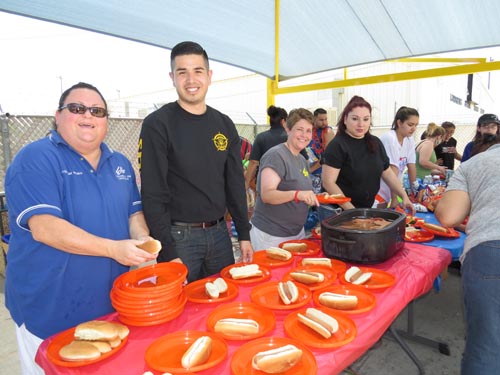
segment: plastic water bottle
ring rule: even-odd
[[[409,190],[410,188],[409,179],[407,174],[404,174],[403,177],[403,186],[405,190]]]

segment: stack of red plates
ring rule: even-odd
[[[187,267],[181,263],[165,262],[145,267],[122,274],[115,280],[110,295],[113,307],[117,310],[120,319],[123,323],[136,326],[148,326],[163,323],[174,319],[182,313],[187,299],[183,291],[183,284],[187,275]]]

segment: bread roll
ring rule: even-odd
[[[300,313],[298,313],[297,317],[299,321],[300,322],[307,326],[317,333],[321,335],[322,337],[327,339],[331,337],[331,332],[324,326],[321,323],[317,322],[310,318]]]
[[[93,345],[102,353],[107,353],[111,351],[112,349],[112,348],[109,342],[103,341],[84,341]]]
[[[320,272],[319,272],[296,270],[297,271],[290,272],[290,276],[295,280],[307,285],[325,281],[324,280],[324,274]]]
[[[201,365],[207,362],[210,356],[212,347],[212,339],[208,336],[201,336],[189,347],[182,357],[181,362],[182,367],[188,369],[197,366]]]
[[[354,266],[350,268],[345,272],[345,279],[349,282],[356,285],[360,285],[365,283],[371,278],[372,274],[371,272],[363,272],[362,270],[355,266]]]
[[[358,298],[354,295],[347,295],[328,292],[320,293],[319,301],[322,305],[336,309],[343,310],[347,310],[356,309],[358,302]]]
[[[319,266],[323,266],[327,267],[332,268],[332,266],[331,259],[327,258],[304,258],[303,260],[302,258],[301,264],[304,266],[310,265]]]
[[[252,319],[225,318],[217,321],[214,327],[214,331],[218,333],[222,333],[228,335],[251,335],[259,333],[259,323]]]
[[[249,264],[244,266],[234,267],[229,270],[229,272],[233,279],[240,279],[261,276],[262,272],[257,264]]]
[[[276,247],[271,247],[267,249],[266,250],[266,254],[268,258],[285,261],[290,259],[293,255],[287,250]]]
[[[206,282],[205,285],[205,291],[208,296],[214,299],[220,298],[219,297],[219,290],[215,284],[211,282]]]
[[[284,304],[287,305],[291,304],[297,301],[299,296],[299,292],[297,287],[291,280],[284,282],[279,282],[278,287],[278,292],[281,299]]]
[[[137,245],[137,247],[148,252],[152,254],[157,254],[162,248],[161,242],[153,239],[145,242],[139,245]]]
[[[307,251],[309,249],[308,248],[307,244],[303,243],[286,243],[282,245],[281,248],[291,252],[298,252],[298,253]]]
[[[271,374],[286,372],[300,362],[303,352],[294,345],[288,345],[277,348],[257,353],[252,360],[252,368]]]
[[[63,346],[59,351],[59,356],[65,361],[83,361],[94,360],[100,357],[101,353],[99,349],[95,346],[89,342],[83,341],[73,341],[67,345]]]
[[[114,325],[116,328],[118,332],[118,335],[121,340],[124,340],[129,334],[129,329],[127,326],[117,322],[110,322],[110,324]]]
[[[76,326],[74,336],[77,339],[81,340],[102,341],[110,341],[119,338],[119,334],[117,326],[113,323],[105,321],[94,320],[92,321],[85,322]]]
[[[223,293],[227,292],[228,288],[228,286],[226,282],[223,278],[219,277],[213,281],[213,283],[217,288],[219,292],[219,293]]]

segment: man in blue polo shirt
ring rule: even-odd
[[[80,83],[63,92],[55,115],[56,127],[48,136],[25,147],[16,155],[6,174],[5,187],[9,208],[10,236],[6,275],[6,305],[16,324],[16,333],[23,374],[43,374],[34,361],[37,348],[43,339],[85,321],[91,320],[113,311],[109,295],[114,279],[133,266],[156,258],[136,246],[151,238],[142,211],[140,198],[132,165],[125,156],[111,150],[103,141],[107,132],[107,108],[105,100],[95,87],[84,83]]]

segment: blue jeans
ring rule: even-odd
[[[176,249],[179,256],[182,261],[188,268],[188,282],[204,278],[219,272],[225,267],[235,262],[232,245],[225,220],[207,229],[172,225],[171,229],[171,233],[176,243]]]
[[[466,342],[465,349],[462,359],[462,375],[500,374],[500,241],[488,241],[474,247],[466,255],[462,267],[462,280],[464,299],[466,330]]]

